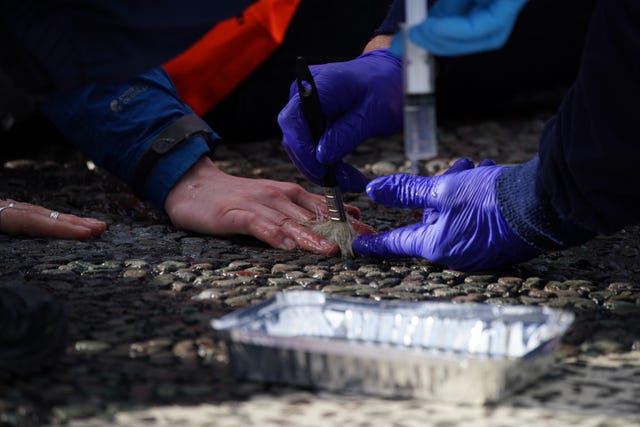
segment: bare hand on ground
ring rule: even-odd
[[[275,248],[291,250],[297,247],[317,253],[331,255],[337,254],[339,250],[337,244],[312,232],[308,225],[315,223],[318,213],[326,213],[326,203],[323,196],[308,192],[297,184],[263,179],[252,179],[229,175],[220,170],[210,159],[203,157],[188,171],[170,192],[165,202],[165,210],[176,227],[200,233],[220,236],[241,234],[253,236]],[[360,211],[352,206],[345,206],[351,221],[358,234],[369,233],[374,230],[356,220],[360,217]]]
[[[41,206],[10,200],[0,200],[0,232],[11,235],[25,235],[35,237],[46,237],[66,239],[83,240],[93,236],[100,236],[106,229],[106,223],[92,218],[86,218],[54,211]]]

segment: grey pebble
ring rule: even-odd
[[[270,286],[278,288],[283,288],[291,285],[295,282],[292,279],[280,277],[273,277],[267,279],[267,284]]]
[[[172,283],[174,282],[175,278],[172,274],[159,274],[161,275],[154,276],[151,280],[151,284],[159,288],[170,288]]]
[[[201,292],[191,297],[191,299],[196,300],[201,300],[220,299],[224,298],[225,294],[223,291],[214,289],[210,289],[202,291]]]
[[[159,338],[141,342],[136,342],[131,344],[129,348],[129,356],[133,358],[142,357],[147,357],[151,355],[169,347],[172,345],[172,341],[167,338]]]
[[[125,260],[124,262],[124,266],[133,269],[140,269],[145,268],[148,266],[148,262],[144,260],[137,260],[133,259],[131,260]]]
[[[434,296],[440,298],[452,298],[461,295],[462,291],[459,289],[451,287],[440,287],[442,288],[437,288],[432,291]]]
[[[634,314],[636,315],[640,315],[640,305],[636,303],[625,301],[608,301],[603,304],[603,307],[615,314],[621,315],[625,316]]]
[[[140,269],[134,268],[136,269],[128,269],[123,272],[123,277],[129,279],[141,279],[147,276],[147,271]]]
[[[103,351],[112,347],[109,343],[102,341],[97,341],[85,340],[83,341],[78,341],[74,344],[74,348],[76,352],[87,353],[95,353]]]
[[[389,161],[380,161],[371,165],[371,171],[374,175],[379,176],[384,176],[394,174],[398,172],[398,167],[393,163]]]
[[[188,264],[184,262],[169,260],[167,260],[156,265],[154,269],[160,273],[169,273],[174,272],[180,269],[188,267]]]
[[[171,290],[175,291],[176,292],[182,292],[191,288],[192,286],[190,283],[181,281],[177,280],[179,281],[173,281],[171,284]]]

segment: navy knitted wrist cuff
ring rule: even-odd
[[[545,192],[537,179],[538,157],[530,161],[514,167],[508,168],[498,177],[496,185],[496,193],[499,209],[505,220],[520,237],[531,245],[542,250],[557,250],[581,244],[594,237],[595,233],[589,231],[572,223],[562,220],[550,202],[550,198]]]

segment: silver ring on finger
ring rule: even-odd
[[[16,207],[14,202],[11,202],[6,205],[1,207],[0,208],[0,217],[2,213],[2,212],[7,209]],[[1,220],[1,217],[0,219]],[[1,222],[0,223],[1,225]]]
[[[6,209],[12,208],[15,207],[15,203],[14,202],[10,202],[10,203],[2,207],[0,207],[0,213]]]
[[[58,211],[51,211],[49,217],[54,220],[57,220],[60,214]]]

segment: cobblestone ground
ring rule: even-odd
[[[385,260],[327,258],[299,251],[285,252],[272,249],[249,237],[212,238],[173,229],[165,216],[133,197],[127,188],[101,169],[90,169],[81,155],[64,147],[54,147],[29,159],[8,158],[0,170],[0,196],[40,204],[56,210],[100,218],[110,225],[102,238],[81,242],[0,236],[0,286],[27,283],[44,289],[66,304],[70,326],[67,354],[56,368],[27,379],[0,378],[0,426],[70,425],[75,426],[266,426],[388,425],[486,426],[624,426],[640,424],[640,228],[633,227],[565,252],[551,253],[510,269],[467,274],[413,259]],[[461,406],[410,400],[384,400],[238,382],[230,375],[224,346],[213,338],[209,320],[266,298],[276,292],[294,289],[310,289],[370,299],[430,300],[543,305],[574,311],[577,319],[563,339],[558,362],[544,378],[520,393],[487,407]],[[488,157],[505,164],[528,160],[535,151],[546,113],[493,121],[446,122],[441,126],[440,157],[423,165],[423,174],[436,174],[458,157],[467,156],[476,161]],[[231,174],[303,182],[276,141],[221,146],[216,156],[217,163]],[[371,176],[406,170],[400,136],[366,142],[352,161]],[[417,220],[419,213],[378,207],[363,196],[348,196],[347,201],[361,208],[364,221],[380,231]]]

